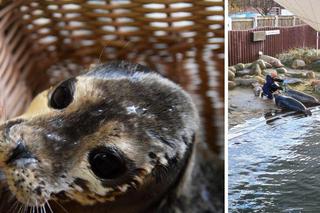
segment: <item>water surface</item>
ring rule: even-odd
[[[281,115],[279,119],[271,122],[267,124],[265,118],[252,119],[229,130],[229,142],[228,146],[229,154],[229,212],[320,212],[320,142],[319,138],[320,132],[320,108],[312,109],[313,115],[310,117],[305,117],[301,115]]]

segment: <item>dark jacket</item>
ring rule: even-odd
[[[283,82],[283,80],[278,78],[273,78],[269,75],[267,75],[266,78],[266,82],[263,87],[263,89],[262,87],[264,93],[267,94],[271,93],[279,89],[282,89],[279,85],[274,82]]]

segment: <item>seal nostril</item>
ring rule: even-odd
[[[34,158],[34,157],[24,144],[21,142],[20,141],[15,149],[14,148],[9,158],[6,162],[6,164],[9,164],[15,162],[16,160],[26,158],[24,159],[30,158]]]

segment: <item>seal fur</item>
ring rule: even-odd
[[[65,198],[71,201],[84,206],[101,206],[111,212],[137,212],[153,210],[159,207],[164,198],[177,184],[183,175],[191,155],[199,122],[196,109],[190,97],[180,87],[143,66],[126,62],[116,62],[98,66],[86,74],[67,80],[43,93],[38,96],[24,115],[6,122],[0,126],[0,165],[6,177],[6,181],[12,194],[21,202],[29,206],[41,206],[46,204],[48,200]],[[121,160],[125,162],[126,169],[125,173],[114,179],[101,179],[95,175],[88,159],[91,152],[102,147],[120,155]],[[72,102],[62,109],[53,108],[50,99],[55,92],[63,86],[72,87]]]

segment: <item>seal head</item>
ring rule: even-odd
[[[304,106],[304,104],[297,100],[291,97],[283,95],[278,94],[274,94],[275,100],[276,105],[281,108],[287,110],[295,111],[298,112],[302,112],[306,116],[310,116],[312,115],[311,111]]]
[[[198,126],[198,118],[196,109],[190,97],[179,86],[142,66],[125,62],[118,62],[97,66],[88,73],[67,80],[39,95],[26,113],[19,117],[8,121],[0,126],[0,166],[6,177],[7,183],[12,194],[21,202],[29,206],[40,206],[52,199],[68,199],[84,205],[106,204],[115,209],[119,207],[130,209],[134,208],[138,211],[146,210],[157,204],[176,183],[183,172],[190,156]]]

